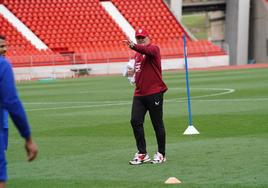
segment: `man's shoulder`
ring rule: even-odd
[[[2,62],[7,63],[7,59],[3,56],[0,55],[0,62]]]
[[[152,52],[156,55],[159,54],[160,56],[160,49],[158,45],[154,44],[149,44],[148,48],[149,48],[151,52]]]
[[[8,60],[9,59],[4,58],[6,57],[0,56],[0,70],[2,74],[4,72],[2,71],[11,70],[12,69],[11,65]]]
[[[160,47],[158,45],[153,43],[149,43],[148,46],[158,48]]]
[[[159,52],[160,49],[158,45],[156,44],[151,43],[147,45],[149,46],[148,47],[152,49],[158,50]]]
[[[9,66],[10,63],[9,62],[5,57],[1,56],[0,57],[0,66]]]

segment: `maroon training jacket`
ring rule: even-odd
[[[158,46],[150,44],[146,45],[135,44],[135,45],[132,49],[136,51],[137,52],[134,56],[135,62],[135,78],[136,86],[134,94],[134,96],[144,96],[158,93],[167,91],[167,87],[165,83],[163,82],[162,77],[161,58],[160,54],[160,50]]]

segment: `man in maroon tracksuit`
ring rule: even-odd
[[[166,161],[165,154],[165,144],[166,140],[165,131],[163,120],[163,95],[166,90],[167,92],[167,87],[163,81],[162,78],[161,59],[159,47],[150,43],[149,35],[145,29],[138,29],[135,34],[135,36],[138,44],[134,44],[131,40],[127,40],[126,43],[132,50],[136,51],[134,58],[135,60],[134,69],[129,68],[128,72],[128,76],[134,75],[136,88],[135,89],[133,100],[131,118],[131,123],[136,141],[138,151],[133,158],[134,159],[128,162],[133,165],[141,164],[150,161],[149,155],[147,154],[145,137],[144,134],[144,129],[143,125],[146,112],[149,111],[151,121],[153,125],[157,140],[158,150],[154,156],[154,158],[151,162],[155,164],[164,162]]]

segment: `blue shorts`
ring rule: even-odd
[[[7,129],[3,129],[1,130],[0,128],[0,181],[6,181],[7,179],[7,163],[5,155],[6,154],[7,144],[7,139],[8,133]]]

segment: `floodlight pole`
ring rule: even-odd
[[[187,52],[186,37],[187,36],[183,35],[184,49],[184,57],[185,63],[186,79],[187,96],[188,107],[188,111],[189,125],[188,127],[183,134],[186,135],[199,134],[199,133],[195,128],[192,123],[192,119],[191,102],[190,94],[189,79],[188,67]]]

